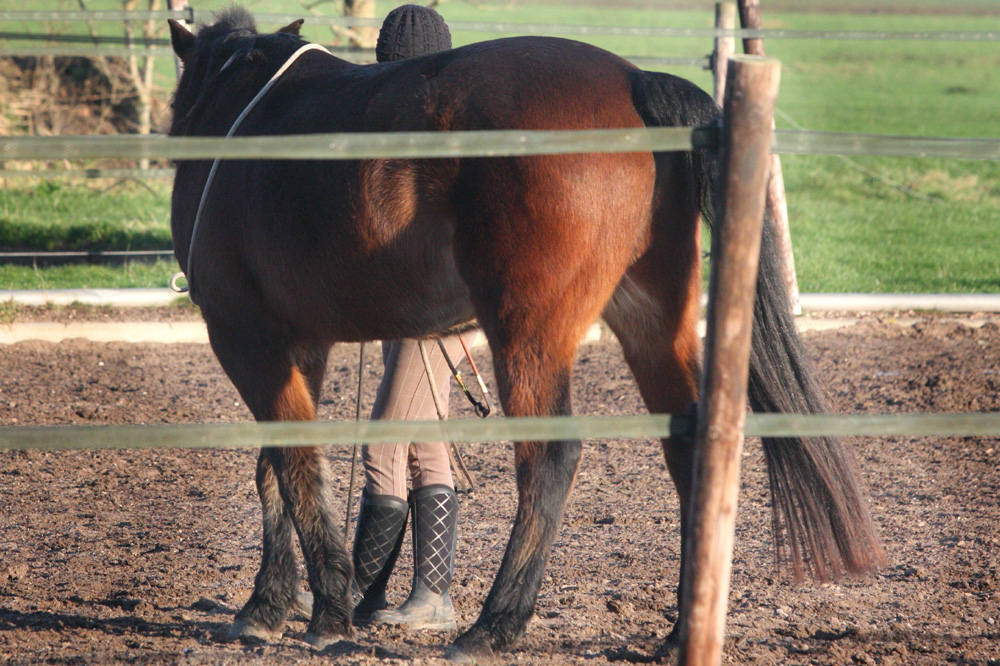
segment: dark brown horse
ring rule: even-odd
[[[208,326],[212,347],[257,420],[313,420],[328,351],[335,342],[428,336],[478,320],[490,343],[503,409],[510,416],[569,415],[571,370],[578,342],[589,325],[602,315],[619,340],[650,412],[682,413],[697,399],[699,368],[700,223],[711,197],[716,157],[702,150],[694,153],[626,153],[487,158],[330,161],[223,161],[206,189],[211,162],[178,163],[172,207],[173,246]],[[720,113],[710,97],[682,78],[640,71],[619,57],[582,43],[552,38],[516,38],[491,41],[400,62],[358,66],[319,51],[307,51],[287,69],[238,125],[236,135],[504,129],[579,129],[711,125]],[[256,473],[264,524],[263,557],[253,593],[232,627],[236,636],[276,637],[297,593],[293,538],[299,537],[315,602],[306,638],[318,647],[351,633],[350,560],[339,534],[324,454],[318,448],[262,449]],[[780,557],[822,579],[871,570],[882,558],[851,457],[836,441],[823,439],[765,440],[773,493]],[[477,623],[456,639],[448,655],[463,662],[483,659],[521,635],[534,607],[544,569],[580,459],[581,444],[516,442],[517,516],[502,564]],[[171,22],[173,46],[185,67],[173,104],[172,135],[225,136],[261,89],[302,45],[297,22],[274,34],[258,35],[248,13],[233,9],[195,35]],[[770,233],[766,231],[758,290],[751,380],[752,408],[763,411],[821,411],[824,403],[812,381],[791,318]],[[682,502],[681,533],[686,540],[692,457],[692,442],[665,438],[662,449]]]

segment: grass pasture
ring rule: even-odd
[[[784,170],[798,274],[802,291],[1000,293],[1000,162],[862,157],[786,156]],[[839,40],[772,39],[766,42],[767,52],[783,61],[778,127],[923,136],[999,137],[995,100],[1000,99],[1000,43],[987,41]],[[146,187],[62,183],[8,178],[0,191],[0,249],[141,249],[169,247],[169,183],[155,182]],[[860,2],[852,0],[776,0],[764,7],[764,27],[795,30],[1000,31],[1000,16],[987,12],[993,2],[962,0],[946,5],[919,0]],[[700,27],[711,27],[711,3],[695,1],[672,3],[632,0],[612,10],[599,3],[468,3],[455,0],[439,7],[449,22],[469,21]],[[165,286],[174,266],[136,265],[105,270],[91,267],[0,267],[0,289],[81,286]],[[618,37],[596,37],[587,40],[626,56],[698,57],[711,50],[710,40]],[[304,12],[296,0],[245,2],[256,12]],[[675,68],[674,72],[709,87],[710,74],[695,68]],[[324,27],[309,27],[308,18],[303,34],[312,41],[329,42],[331,33]],[[453,31],[456,45],[493,37],[489,33]],[[171,87],[172,63],[162,58],[163,88]],[[382,15],[395,3],[380,2]],[[51,8],[72,8],[53,0]]]

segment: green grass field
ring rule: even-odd
[[[798,274],[802,291],[1000,293],[1000,163],[952,160],[788,156],[783,161]],[[1000,94],[1000,44],[994,42],[768,40],[767,52],[783,61],[778,127],[928,136],[999,137],[996,104]],[[140,187],[119,187],[95,194],[95,186],[7,179],[0,194],[0,248],[143,248],[169,246],[169,184],[150,183],[155,195]],[[764,27],[807,30],[1000,31],[1000,15],[986,13],[994,1],[962,0],[946,5],[923,0],[856,2],[852,0],[776,1],[765,6]],[[439,7],[449,21],[470,21],[699,27],[712,26],[711,3],[689,0],[683,10],[650,9],[646,0],[633,0],[612,11],[598,4],[469,3],[452,0]],[[164,286],[175,267],[134,266],[119,269],[0,267],[0,288],[94,286]],[[587,40],[626,56],[703,56],[711,50],[710,40],[608,37]],[[297,0],[246,2],[257,12],[302,12]],[[709,73],[693,68],[677,68],[674,72],[709,87]],[[309,26],[308,19],[303,34],[312,41],[330,42],[329,29]],[[454,31],[455,44],[490,38],[491,34]],[[892,13],[838,14],[836,10],[888,10]],[[399,3],[379,2],[380,15]],[[168,78],[172,65],[165,57],[160,65]],[[220,1],[198,6],[222,6]]]

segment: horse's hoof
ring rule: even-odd
[[[460,647],[453,645],[447,649],[445,657],[453,663],[462,664],[472,664],[481,666],[491,664],[495,662],[495,656],[493,652],[490,648],[484,646],[483,649],[472,651],[468,650],[467,647]]]
[[[667,640],[662,644],[659,647],[652,656],[653,663],[664,664],[672,663],[674,662],[678,647],[678,643]]]
[[[653,663],[673,663],[676,655],[680,640],[679,621],[674,627],[663,643],[658,648],[653,655]]]
[[[483,665],[495,663],[495,654],[486,635],[474,636],[468,632],[458,638],[446,651],[446,658],[454,663]]]
[[[283,635],[282,629],[271,629],[261,625],[238,619],[233,622],[228,633],[227,637],[229,641],[239,641],[255,643],[261,642],[279,641]]]
[[[305,641],[317,650],[323,650],[328,647],[343,640],[344,636],[334,635],[322,635],[311,632],[307,632],[305,636]]]
[[[299,590],[296,595],[289,610],[291,613],[296,615],[303,619],[309,620],[312,616],[313,600],[313,596],[309,591]]]

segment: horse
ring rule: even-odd
[[[489,341],[502,408],[508,416],[571,415],[572,363],[584,331],[601,316],[616,336],[650,413],[683,413],[697,402],[700,365],[701,222],[711,224],[718,157],[710,150],[687,151],[424,159],[178,161],[171,220],[175,257],[187,273],[192,299],[200,306],[217,359],[257,420],[313,420],[329,349],[337,342],[428,337],[478,323]],[[639,70],[614,54],[580,42],[548,37],[509,37],[395,62],[358,66],[309,46],[297,21],[271,34],[259,34],[250,13],[234,7],[194,32],[171,20],[171,46],[184,67],[172,104],[171,136],[280,135],[338,132],[589,129],[716,125],[721,111],[708,95],[681,77]],[[319,648],[352,634],[351,563],[335,518],[328,463],[319,447],[261,448],[255,479],[263,513],[263,548],[252,594],[235,618],[230,636],[249,640],[278,638],[298,592],[293,538],[299,539],[314,600],[305,640]],[[884,560],[853,456],[840,441],[826,438],[765,438],[777,560],[789,562],[797,579],[807,573],[820,580],[870,572]],[[518,507],[505,554],[477,621],[454,640],[446,655],[458,663],[485,661],[521,636],[535,606],[544,570],[581,457],[581,442],[514,442]],[[756,295],[749,393],[752,410],[818,413],[827,408],[796,331],[769,220],[765,225]],[[680,500],[682,553],[688,552],[693,440],[672,436],[660,442]]]

